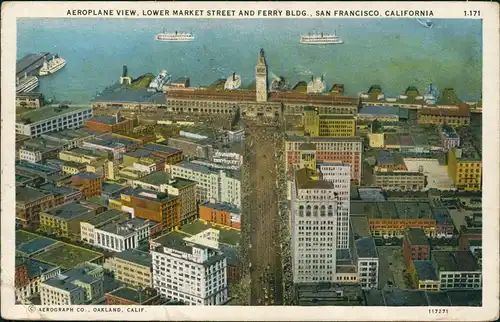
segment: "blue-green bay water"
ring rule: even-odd
[[[481,97],[482,81],[482,24],[480,20],[435,19],[433,28],[425,28],[413,19],[246,19],[56,19],[18,19],[17,54],[18,59],[29,53],[46,51],[56,53],[67,60],[67,66],[55,74],[40,79],[40,90],[45,96],[80,103],[87,103],[100,91],[118,80],[124,64],[128,66],[129,73],[133,78],[149,72],[156,74],[164,68],[174,77],[190,76],[192,86],[205,86],[233,72],[241,74],[244,87],[252,83],[259,48],[264,47],[271,75],[284,76],[292,85],[301,80],[309,80],[311,75],[324,76],[328,87],[335,83],[344,83],[347,94],[354,95],[365,91],[373,84],[381,85],[386,95],[394,96],[403,93],[408,86],[416,86],[422,91],[432,82],[442,89],[453,86],[462,100],[473,100]],[[341,45],[318,46],[299,44],[300,35],[309,32],[334,32],[346,42]],[[156,42],[153,37],[164,29],[168,31],[186,31],[195,33],[195,41],[187,43]]]

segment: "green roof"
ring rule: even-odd
[[[240,244],[241,237],[241,233],[239,230],[228,228],[221,226],[217,226],[210,223],[205,223],[201,220],[197,220],[189,224],[182,226],[182,232],[191,235],[195,235],[204,231],[211,228],[218,230],[220,232],[219,237],[219,242],[223,244],[231,245],[235,246]]]
[[[82,111],[91,108],[90,106],[74,105],[68,107],[50,106],[44,107],[36,109],[30,112],[25,113],[15,121],[17,122],[27,124],[27,120],[29,119],[30,123],[38,122],[44,120],[63,115],[73,112]]]

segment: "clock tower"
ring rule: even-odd
[[[267,102],[268,97],[268,93],[267,66],[263,49],[261,48],[259,53],[258,62],[256,66],[256,71],[255,75],[256,83],[256,102]]]

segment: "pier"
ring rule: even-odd
[[[24,77],[25,73],[29,76],[38,76],[38,71],[42,66],[44,61],[52,54],[48,52],[44,52],[40,53],[30,54],[17,61],[16,68],[16,77]]]

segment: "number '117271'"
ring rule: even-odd
[[[481,12],[478,10],[465,10],[464,13],[465,16],[468,17],[477,17],[481,16]]]

